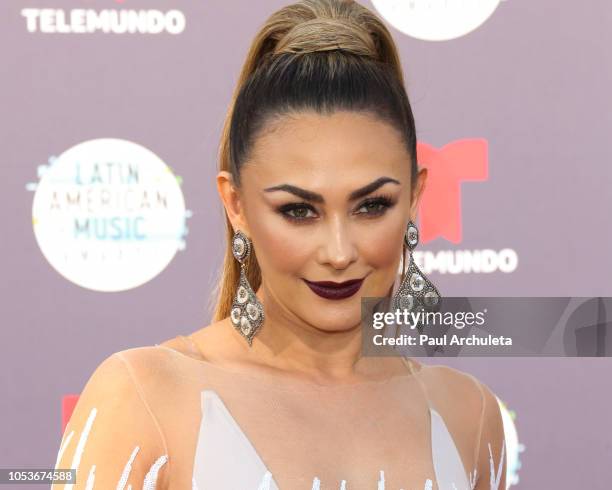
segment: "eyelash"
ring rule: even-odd
[[[383,215],[389,208],[393,207],[395,203],[391,196],[382,194],[380,195],[373,196],[363,201],[356,209],[360,209],[365,206],[372,205],[378,205],[378,210],[371,212],[367,211],[359,214],[366,215],[366,218],[374,218]],[[314,219],[311,217],[299,217],[293,216],[289,213],[296,210],[305,209],[310,211],[317,212],[311,204],[304,202],[300,202],[298,203],[292,203],[281,206],[278,208],[278,212],[289,221],[302,223]]]

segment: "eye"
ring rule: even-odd
[[[388,196],[376,196],[363,201],[357,210],[357,214],[363,214],[369,216],[378,216],[383,214],[390,208],[395,204],[392,199]]]
[[[304,203],[293,203],[284,205],[278,208],[278,212],[286,218],[293,221],[304,221],[316,218],[316,213],[314,209],[311,205]]]

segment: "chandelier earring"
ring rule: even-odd
[[[260,302],[247,279],[246,272],[246,262],[252,251],[252,242],[242,231],[236,231],[232,240],[232,251],[235,258],[240,264],[240,276],[230,315],[231,321],[236,330],[245,338],[250,346],[252,345],[252,340],[263,324],[264,318],[264,312],[262,303]]]
[[[408,267],[398,289],[394,295],[392,301],[392,307],[394,311],[397,310],[432,309],[438,306],[441,298],[438,290],[416,265],[413,258],[412,253],[419,240],[419,233],[415,224],[409,220],[404,237],[404,245],[408,248],[409,258]]]

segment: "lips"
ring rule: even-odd
[[[355,279],[339,283],[328,281],[324,281],[314,282],[303,279],[304,281],[314,293],[326,299],[338,300],[347,298],[355,294],[360,288],[363,282],[363,278],[359,279]]]

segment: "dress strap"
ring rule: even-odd
[[[421,373],[424,367],[421,363],[417,370],[415,367],[415,362],[407,356],[400,356],[402,360],[407,367],[409,371],[417,382],[430,409],[433,408],[429,397],[427,388],[426,388],[423,379],[422,381]]]
[[[415,375],[415,371],[413,365],[413,361],[406,356],[400,356],[400,358],[405,365],[406,365],[408,370],[413,376]]]
[[[432,457],[437,488],[446,489],[468,490],[473,488],[465,472],[461,456],[453,438],[442,416],[431,401],[428,390],[422,377],[423,369],[427,369],[426,365],[420,364],[415,370],[415,362],[407,357],[401,356],[403,360],[419,385],[428,406],[428,410],[430,434]]]

